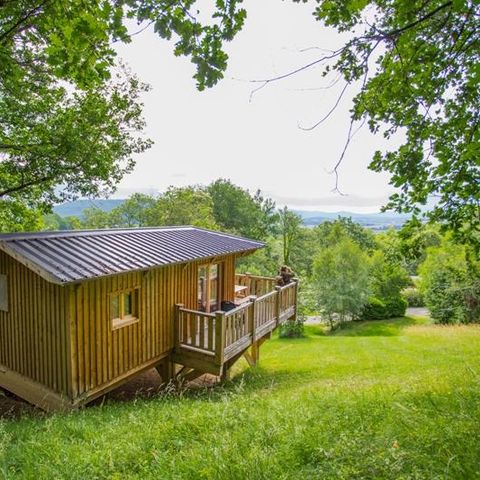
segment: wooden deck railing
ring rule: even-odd
[[[295,314],[296,310],[298,290],[297,288],[291,288],[289,284],[285,287],[278,289],[279,314],[280,322],[290,317]],[[297,285],[297,282],[294,283]]]
[[[246,296],[253,295],[259,297],[268,293],[274,290],[276,283],[276,279],[272,277],[249,275],[251,274],[235,274],[235,284],[238,285],[247,287]]]
[[[175,356],[180,359],[183,354],[192,361],[196,359],[204,364],[206,362],[218,366],[246,350],[252,343],[270,333],[281,323],[295,315],[297,299],[298,283],[294,282],[284,287],[278,286],[260,296],[252,296],[249,301],[234,309],[227,312],[219,311],[212,313],[208,313],[187,309],[180,305],[176,306],[175,345]]]
[[[184,348],[190,349],[208,355],[214,356],[216,351],[216,339],[215,334],[216,328],[216,314],[201,312],[184,308],[182,305],[177,305],[176,314],[175,343],[179,349]]]

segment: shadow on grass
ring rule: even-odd
[[[329,336],[335,337],[340,336],[364,337],[377,336],[400,336],[405,328],[422,323],[418,318],[403,317],[384,320],[358,321],[346,323],[344,327],[329,334]]]

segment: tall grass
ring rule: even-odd
[[[306,338],[291,340],[275,339],[262,346],[261,366],[251,370],[241,364],[233,381],[222,387],[179,393],[167,393],[154,398],[140,398],[130,402],[108,402],[73,413],[41,416],[32,415],[0,422],[0,474],[6,478],[39,479],[61,478],[76,479],[146,479],[328,479],[332,478],[357,479],[480,479],[480,329],[476,327],[437,327],[419,320],[406,319],[359,323],[333,335],[325,335],[320,327],[306,326]]]

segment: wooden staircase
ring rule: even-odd
[[[259,359],[259,350],[261,345],[281,323],[296,316],[297,306],[298,282],[295,281],[283,287],[275,287],[270,291],[260,296],[252,296],[245,302],[236,308],[227,312],[219,311],[212,313],[207,313],[185,308],[180,304],[176,305],[174,336],[174,350],[171,360],[176,363],[182,365],[181,370],[176,373],[176,377],[187,380],[208,373],[219,376],[223,379],[228,379],[231,367],[243,355],[251,366],[255,365]]]

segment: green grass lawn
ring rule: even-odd
[[[333,335],[324,335],[319,326],[308,326],[306,338],[294,340],[273,339],[262,347],[260,366],[251,370],[240,364],[235,379],[224,387],[126,402],[106,403],[69,414],[34,416],[0,422],[0,477],[30,479],[92,479],[96,478],[209,479],[401,479],[480,478],[480,327],[449,327],[433,326],[422,320],[407,319],[357,323]]]

